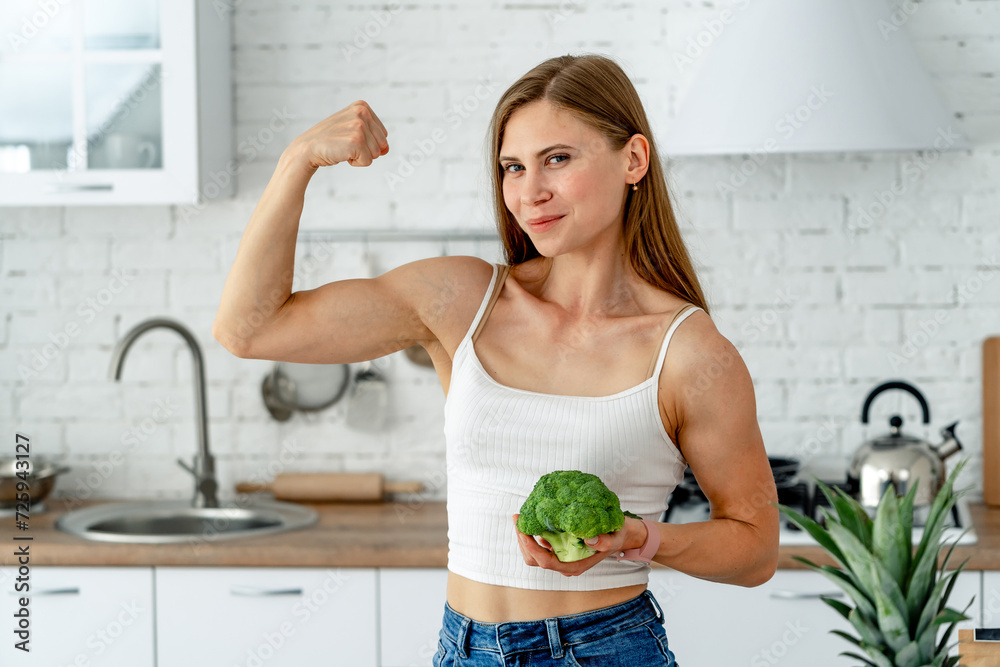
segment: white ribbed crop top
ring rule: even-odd
[[[519,588],[553,590],[596,590],[648,583],[648,564],[606,558],[581,575],[572,577],[524,563],[517,541],[513,519],[540,476],[555,470],[579,470],[598,475],[620,498],[622,508],[657,522],[665,509],[668,496],[682,478],[687,463],[664,429],[657,403],[658,379],[673,330],[698,307],[691,305],[682,310],[667,329],[659,353],[643,383],[609,396],[591,397],[539,393],[501,385],[488,374],[477,357],[472,344],[503,286],[509,267],[495,265],[490,285],[470,328],[456,350],[445,407],[448,538],[448,570],[476,581]]]

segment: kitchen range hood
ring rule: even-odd
[[[667,156],[761,153],[957,150],[969,148],[923,67],[906,33],[907,12],[920,11],[919,6],[909,2],[892,11],[883,0],[739,0],[715,17],[674,56],[678,68],[690,67],[695,79],[679,101],[676,117],[668,122],[662,145]]]

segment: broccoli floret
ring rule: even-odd
[[[584,540],[621,529],[624,523],[625,513],[621,510],[618,497],[596,475],[575,471],[555,471],[542,476],[537,482],[521,508],[517,524],[518,531],[528,535],[539,535],[546,539],[561,562],[572,562],[584,559],[596,553],[596,549],[585,544]],[[629,511],[628,516],[639,518]]]

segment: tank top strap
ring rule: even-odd
[[[648,371],[646,376],[647,380],[659,374],[665,359],[666,351],[673,333],[682,321],[695,311],[702,309],[692,304],[687,304],[680,309],[675,314],[663,335],[663,339],[657,355],[651,359]]]
[[[506,278],[511,268],[509,265],[504,265],[494,264],[494,272],[490,287],[472,325],[474,328],[471,335],[471,339],[474,344],[496,302],[498,299]]]

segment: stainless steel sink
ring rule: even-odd
[[[316,522],[319,514],[313,509],[292,503],[254,499],[247,506],[217,507],[193,507],[189,501],[177,500],[108,503],[68,512],[55,521],[59,530],[90,540],[126,543],[150,543],[207,542],[283,532],[308,526]]]
[[[137,324],[117,343],[113,351],[109,376],[116,381],[121,379],[126,354],[138,338],[148,331],[160,328],[171,329],[179,333],[188,345],[192,354],[198,450],[191,465],[178,458],[178,463],[194,476],[195,486],[191,501],[176,500],[111,502],[68,512],[55,521],[59,530],[90,540],[126,543],[206,543],[221,539],[231,539],[283,532],[311,525],[317,521],[318,515],[315,510],[296,504],[250,497],[249,501],[227,507],[218,500],[214,457],[210,452],[208,433],[205,375],[202,353],[195,336],[179,322],[166,318],[153,318]]]

